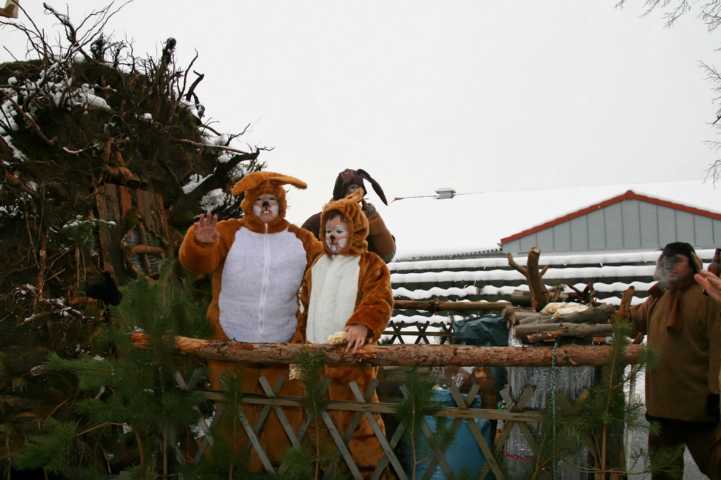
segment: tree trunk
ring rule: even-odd
[[[175,337],[175,344],[179,353],[210,360],[280,364],[293,363],[300,353],[306,351],[323,354],[327,364],[363,365],[433,366],[551,366],[553,351],[550,347],[487,347],[444,345],[395,345],[389,346],[367,345],[354,354],[345,351],[345,345],[314,344],[253,344],[229,341],[208,340],[185,337]],[[603,365],[608,361],[612,348],[607,346],[564,346],[556,349],[556,364],[560,366]],[[632,345],[626,351],[625,362],[636,363],[642,350],[640,346]],[[146,348],[150,340],[144,333],[136,332],[131,335],[133,343],[140,348]]]

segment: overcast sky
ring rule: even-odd
[[[197,48],[200,56],[195,68],[207,75],[197,91],[219,129],[239,132],[248,121],[253,124],[244,141],[276,148],[263,156],[270,169],[298,176],[309,183],[309,191],[290,194],[289,218],[299,224],[329,198],[336,173],[346,167],[365,168],[380,181],[388,197],[433,191],[437,187],[450,186],[459,191],[499,191],[591,185],[704,179],[704,168],[714,157],[703,142],[714,137],[708,122],[714,118],[711,87],[698,62],[721,63],[719,33],[709,33],[693,14],[668,30],[659,15],[641,17],[642,1],[630,1],[624,9],[613,8],[616,2],[540,1],[483,2],[476,0],[443,2],[418,0],[196,1],[137,0],[124,8],[112,21],[109,29],[117,36],[134,40],[136,52],[157,52],[166,37],[177,38],[179,60],[187,61]],[[2,44],[20,56],[24,50],[23,38],[1,29]],[[103,3],[97,0],[72,0],[71,15],[76,19]],[[52,19],[42,14],[40,2],[22,2],[41,25],[52,28]],[[7,61],[8,54],[0,49],[0,60]],[[49,0],[62,9],[66,3]],[[569,209],[577,208],[569,198]]]

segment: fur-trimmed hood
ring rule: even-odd
[[[285,219],[287,207],[286,196],[283,185],[289,184],[301,189],[308,188],[306,183],[294,177],[274,172],[263,171],[251,173],[245,176],[232,187],[231,193],[236,196],[244,194],[241,206],[245,216],[245,225],[251,230],[259,233],[276,233],[285,229],[289,225]],[[267,232],[263,223],[253,212],[253,204],[259,196],[268,193],[273,194],[278,199],[279,209],[278,217],[268,224]]]
[[[324,208],[321,215],[320,230],[320,240],[323,244],[326,253],[330,254],[325,241],[325,227],[327,220],[335,213],[340,213],[348,224],[350,237],[349,245],[346,251],[341,254],[346,255],[360,255],[368,250],[368,246],[367,239],[369,231],[369,223],[367,217],[363,212],[359,203],[363,197],[363,190],[357,190],[342,199],[329,202]]]

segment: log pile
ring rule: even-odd
[[[513,335],[524,343],[531,344],[554,342],[560,338],[569,338],[590,340],[608,337],[613,334],[613,327],[610,321],[615,311],[614,307],[607,305],[590,305],[586,310],[568,314],[552,315],[546,313],[530,311],[516,307],[509,307],[502,313]]]
[[[510,306],[503,310],[503,315],[513,336],[525,344],[535,344],[554,343],[560,339],[569,339],[583,343],[604,343],[606,338],[613,334],[612,320],[617,313],[615,306],[595,303],[593,286],[590,282],[582,292],[574,288],[574,293],[569,296],[554,295],[543,283],[542,278],[547,269],[539,266],[540,250],[534,247],[529,253],[526,266],[519,266],[509,252],[508,259],[509,265],[521,273],[527,279],[530,292],[531,308],[516,306]],[[618,312],[622,313],[628,311],[635,290],[631,287],[625,291]],[[554,302],[554,300],[571,300],[575,302],[564,303]]]

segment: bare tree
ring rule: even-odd
[[[643,15],[649,15],[655,12],[661,12],[667,26],[671,27],[684,15],[697,11],[699,17],[706,26],[709,32],[715,31],[721,24],[721,0],[704,0],[700,2],[693,2],[689,0],[645,0]],[[716,107],[715,119],[709,123],[721,135],[721,75],[717,68],[702,61],[701,66],[712,86],[715,95],[713,102]],[[707,165],[705,179],[710,180],[715,184],[721,180],[721,158],[717,158]],[[714,153],[721,152],[721,140],[710,140],[705,142]],[[620,8],[626,5],[627,0],[619,0],[616,6]]]

